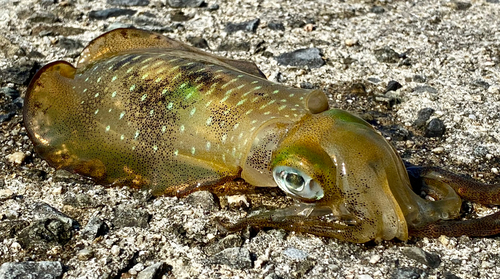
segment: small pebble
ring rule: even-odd
[[[389,81],[386,88],[386,92],[393,91],[395,91],[403,87],[402,86],[399,82],[398,82],[394,80],[390,80],[392,81]]]
[[[308,254],[304,251],[293,247],[289,247],[282,253],[286,256],[292,259],[302,261],[300,260],[305,260],[308,256]]]
[[[379,255],[373,255],[369,260],[370,263],[373,264],[377,263],[381,258],[381,256]]]
[[[22,250],[22,246],[17,242],[13,242],[10,246],[10,248],[14,250],[14,251],[18,251]]]
[[[433,118],[428,124],[426,128],[425,135],[427,137],[441,137],[444,135],[446,128],[443,121],[437,118]]]
[[[119,246],[115,245],[114,244],[111,248],[111,254],[112,254],[117,257],[118,256],[120,255],[121,250]]]
[[[315,30],[315,26],[311,23],[306,24],[303,28],[305,30],[303,31],[310,32],[312,31]]]
[[[0,189],[0,201],[2,201],[12,198],[14,196],[14,192],[12,190],[8,189]]]
[[[26,154],[22,152],[18,151],[8,155],[6,157],[9,162],[14,164],[19,165],[23,162],[26,157]]]
[[[442,154],[444,151],[444,147],[438,147],[433,149],[432,148],[432,152],[436,154]]]
[[[267,25],[269,29],[274,30],[285,31],[285,27],[282,22],[274,21],[270,21]]]
[[[134,265],[129,272],[130,273],[132,274],[133,273],[131,272],[136,273],[132,275],[135,275],[140,272],[145,268],[143,263],[139,263],[135,265]]]
[[[386,63],[396,63],[400,60],[400,56],[397,52],[390,48],[386,46],[385,47],[378,49],[374,50],[374,54],[376,58],[379,62]]]
[[[299,49],[292,52],[283,53],[276,57],[276,59],[280,65],[301,66],[308,66],[312,68],[317,68],[326,64],[322,57],[320,49],[314,48],[308,48],[306,49]]]
[[[82,261],[86,261],[90,259],[94,256],[94,252],[92,250],[85,248],[81,250],[80,250],[77,255],[77,258]]]
[[[355,39],[346,39],[344,43],[345,43],[345,45],[350,47],[355,45],[359,42]]]
[[[496,174],[500,173],[498,172],[500,171],[496,168],[495,167],[491,168],[491,171]]]
[[[444,235],[441,235],[438,239],[439,242],[445,246],[447,246],[450,242],[448,237]]]
[[[247,199],[246,195],[233,195],[231,196],[227,196],[228,205],[229,204],[244,204],[248,207],[249,207],[249,203]]]
[[[63,191],[63,188],[60,186],[56,187],[55,186],[52,190],[52,194],[55,195],[61,195]]]

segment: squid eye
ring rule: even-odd
[[[302,191],[304,186],[305,182],[304,178],[300,175],[292,172],[287,173],[283,171],[282,172],[282,176],[284,176],[284,181],[285,179],[286,186],[292,190],[299,192]]]
[[[279,187],[288,194],[296,197],[313,200],[318,200],[322,198],[324,194],[322,187],[314,180],[309,176],[303,172],[297,169],[285,166],[278,166],[273,169],[273,175],[276,182]]]

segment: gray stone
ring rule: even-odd
[[[400,56],[397,52],[387,46],[382,48],[374,50],[374,54],[376,58],[379,62],[386,63],[396,63],[400,60]]]
[[[240,247],[244,243],[243,242],[242,238],[238,235],[234,234],[231,234],[216,242],[210,245],[205,248],[205,252],[210,255],[213,255],[222,251],[228,248]]]
[[[1,243],[4,239],[13,238],[20,231],[25,228],[29,225],[29,222],[22,220],[5,220],[0,222],[0,241]]]
[[[390,277],[392,279],[417,279],[421,278],[421,274],[424,272],[422,270],[414,268],[410,268],[404,267],[406,268],[398,268],[394,270]]]
[[[413,81],[418,83],[422,83],[426,82],[427,78],[423,75],[414,75],[413,77]]]
[[[172,270],[172,266],[168,265],[163,262],[162,262],[151,265],[140,272],[138,273],[137,278],[138,279],[161,279],[164,274]]]
[[[85,32],[85,29],[68,26],[64,26],[56,25],[52,26],[48,25],[37,25],[32,29],[32,33],[33,35],[37,35],[42,37],[51,35],[52,36],[59,36],[57,35],[66,36],[70,36],[77,35],[81,34]]]
[[[251,268],[253,263],[250,254],[249,250],[245,248],[236,247],[232,248],[229,248],[222,251],[207,259],[207,263],[212,264],[223,264],[228,266],[232,268],[240,269],[244,269]]]
[[[146,6],[150,4],[149,0],[106,0],[107,4],[111,5],[124,6]]]
[[[428,124],[425,131],[425,136],[428,137],[442,137],[444,134],[446,130],[445,124],[444,123],[441,119],[435,118],[428,123]]]
[[[379,6],[372,6],[374,7],[370,8],[370,12],[373,13],[377,14],[381,14],[385,12],[385,9],[383,7]]]
[[[315,260],[309,257],[308,253],[302,250],[293,247],[289,247],[282,252],[284,256],[289,259],[287,263],[290,267],[290,272],[293,278],[303,278],[307,273],[313,269],[316,264]]]
[[[321,51],[316,48],[308,48],[306,49],[302,49],[296,50],[292,52],[282,54],[276,57],[277,62],[282,65],[297,66],[308,66],[312,68],[317,68],[323,66],[325,63],[321,55]]]
[[[46,11],[41,11],[35,13],[28,18],[28,21],[32,23],[53,23],[57,21],[58,21],[58,19],[53,13]]]
[[[11,42],[8,38],[1,35],[0,36],[0,52],[7,58],[9,58],[15,55],[19,56],[21,55],[25,55],[25,51],[19,46]]]
[[[427,121],[434,112],[435,110],[431,108],[423,108],[425,109],[421,109],[418,113],[417,118],[412,125],[417,128],[420,129],[424,127]]]
[[[187,40],[189,43],[195,47],[204,49],[208,49],[209,48],[208,43],[204,38],[200,37],[188,37]]]
[[[25,249],[30,249],[47,250],[56,245],[64,245],[71,239],[73,235],[71,226],[57,219],[47,219],[43,220],[38,220],[34,222],[29,226],[20,231],[16,238],[20,244]]]
[[[5,279],[53,279],[62,278],[63,272],[63,266],[61,262],[51,261],[42,261],[38,262],[9,262],[5,263],[0,266],[0,278]]]
[[[456,10],[463,11],[467,10],[473,5],[469,2],[455,1],[452,5]]]
[[[105,31],[110,31],[115,29],[124,28],[131,28],[134,26],[131,24],[124,23],[118,22],[116,22],[111,24],[107,27],[106,27]]]
[[[283,23],[282,22],[274,21],[270,21],[267,25],[269,29],[274,30],[285,31],[285,27]]]
[[[216,49],[219,51],[243,51],[247,52],[250,51],[251,47],[251,44],[248,42],[239,42],[235,43],[223,43]]]
[[[65,205],[69,205],[76,208],[83,208],[94,207],[97,205],[98,201],[90,195],[86,193],[78,193],[68,192],[64,194],[62,203]]]
[[[36,202],[33,206],[33,211],[38,219],[50,219],[50,218],[59,220],[67,224],[71,227],[75,229],[79,229],[80,227],[79,223],[75,220],[61,212],[55,208],[45,203],[41,202]]]
[[[83,44],[79,41],[74,39],[64,37],[60,37],[58,41],[57,46],[65,49],[68,51],[74,51],[79,50],[83,48]]]
[[[184,14],[184,12],[177,10],[170,16],[171,21],[180,22],[184,22],[189,20],[192,19],[192,15],[188,15]]]
[[[11,82],[15,84],[22,85],[28,85],[30,80],[35,74],[40,67],[38,63],[34,61],[29,61],[24,63],[11,67],[4,69],[0,72],[0,79],[4,82]]]
[[[3,87],[1,88],[0,89],[0,94],[1,94],[8,97],[12,100],[13,100],[19,97],[20,96],[20,92],[17,90],[13,88],[7,87]]]
[[[259,20],[258,18],[253,20],[243,22],[235,23],[227,23],[225,29],[223,30],[229,34],[236,33],[234,32],[241,31],[250,32],[255,33],[260,22],[260,18]]]
[[[423,93],[426,92],[434,94],[438,93],[437,89],[434,88],[430,86],[426,85],[421,85],[423,86],[416,86],[413,90],[413,92],[419,93]]]
[[[89,16],[90,19],[94,19],[101,20],[106,19],[112,17],[116,17],[126,15],[133,15],[138,11],[131,9],[114,8],[111,8],[103,10],[98,10],[90,11]]]
[[[85,248],[77,252],[77,258],[82,261],[87,261],[92,258],[94,257],[94,252],[90,249]]]
[[[413,259],[432,268],[436,268],[440,265],[441,261],[439,255],[432,253],[427,252],[422,249],[418,247],[403,247],[401,251],[405,255],[409,258]]]
[[[200,7],[204,5],[205,4],[204,0],[167,0],[167,4],[171,7],[175,8],[194,7]]]
[[[215,11],[219,9],[219,5],[215,3],[213,4],[210,5],[210,7],[209,5],[207,9],[210,11]]]
[[[399,82],[392,80],[390,81],[389,81],[386,88],[386,92],[393,91],[395,91],[401,88],[402,88],[402,86]]]
[[[148,212],[142,209],[138,208],[134,208],[131,206],[122,205],[117,208],[115,212],[115,216],[112,222],[115,226],[119,228],[128,227],[134,227],[147,228],[149,220],[151,216]]]
[[[191,194],[185,198],[186,203],[190,204],[194,207],[199,207],[206,211],[213,211],[219,209],[219,206],[215,199],[214,195],[211,193],[207,191],[198,191]]]
[[[87,239],[88,240],[92,240],[98,237],[106,234],[109,230],[109,228],[105,222],[103,221],[98,217],[92,217],[84,228],[81,233],[83,238]]]
[[[308,255],[305,251],[292,247],[287,247],[283,252],[284,255],[292,259],[300,261],[307,259]]]

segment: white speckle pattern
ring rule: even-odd
[[[226,83],[221,86],[221,89],[224,89],[232,83],[236,82],[239,78],[234,78],[236,79],[233,79]]]
[[[246,102],[247,99],[243,99],[239,101],[236,105],[237,106],[239,106]]]

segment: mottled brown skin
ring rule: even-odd
[[[27,91],[24,119],[27,130],[37,153],[53,167],[81,174],[103,185],[124,185],[150,190],[155,195],[184,196],[196,190],[216,190],[225,182],[240,178],[255,186],[279,187],[298,202],[296,206],[259,213],[226,228],[237,229],[247,226],[282,228],[355,242],[398,238],[404,240],[410,235],[435,236],[439,234],[483,236],[499,233],[498,214],[471,221],[444,221],[460,216],[461,197],[480,203],[499,204],[499,185],[487,186],[438,169],[423,169],[420,174],[427,184],[428,193],[437,197],[437,201],[427,201],[413,192],[406,169],[394,148],[365,121],[345,111],[329,108],[326,96],[319,90],[296,89],[268,81],[255,64],[211,55],[153,32],[134,29],[117,29],[95,39],[83,50],[76,68],[64,61],[53,62],[42,68],[33,79]]]

